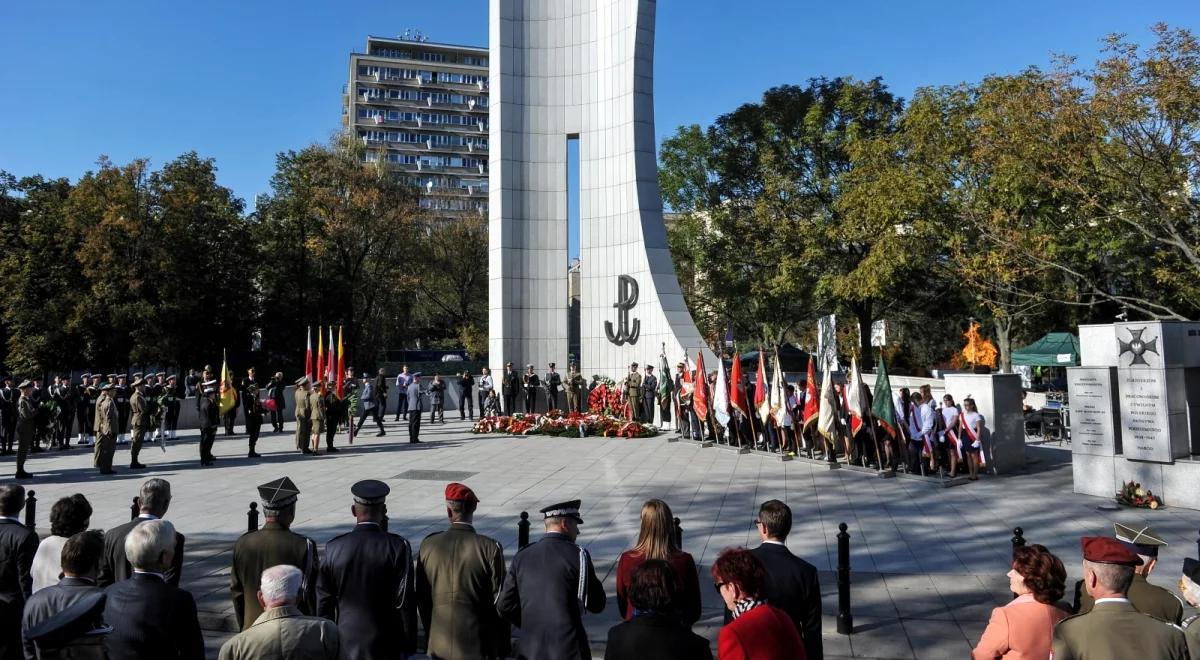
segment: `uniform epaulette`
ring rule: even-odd
[[[1081,618],[1087,615],[1089,613],[1077,613],[1069,615],[1060,621],[1057,625],[1061,626],[1063,624],[1071,620]]]
[[[343,533],[338,535],[330,539],[327,543],[327,545],[344,537],[349,535],[352,532],[345,532]]]

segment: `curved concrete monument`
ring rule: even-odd
[[[495,370],[510,360],[520,366],[532,362],[540,373],[549,361],[564,365],[568,356],[567,203],[567,145],[570,137],[579,139],[581,298],[581,373],[620,376],[632,361],[657,365],[664,344],[671,365],[687,354],[693,358],[704,345],[686,307],[667,246],[657,179],[652,83],[655,2],[651,0],[490,0],[490,205],[489,286],[490,362]]]

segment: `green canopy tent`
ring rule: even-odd
[[[1079,340],[1073,333],[1051,332],[1030,345],[1020,348],[1013,352],[1011,360],[1013,365],[1021,365],[1047,367],[1064,367],[1079,366],[1080,362]]]

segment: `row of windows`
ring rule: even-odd
[[[487,108],[487,97],[449,94],[423,91],[412,89],[384,89],[360,86],[357,93],[368,100],[397,100],[420,101],[444,103],[455,103],[468,105],[472,107],[478,106],[482,108]],[[455,100],[457,98],[466,100]]]
[[[451,168],[474,169],[482,175],[486,170],[486,160],[474,158],[465,158],[460,156],[424,155],[407,154],[388,152],[384,160],[391,163],[410,165],[417,165],[420,169],[427,168]],[[373,151],[367,151],[364,155],[365,162],[378,162],[380,158],[380,153]]]
[[[362,140],[370,142],[385,142],[418,144],[427,143],[433,146],[453,146],[470,147],[476,149],[486,149],[488,145],[488,139],[468,136],[445,134],[418,134],[400,131],[365,130],[359,133]]]
[[[488,66],[488,57],[425,51],[417,52],[401,49],[376,47],[370,50],[371,55],[383,57],[418,60],[432,62],[461,64],[475,66]]]
[[[417,122],[422,125],[427,123],[432,125],[471,126],[485,132],[489,126],[489,121],[485,118],[462,115],[450,115],[434,113],[422,113],[406,111],[358,107],[357,114],[358,119],[377,119],[378,123],[383,121],[402,122]]]
[[[407,177],[406,180],[412,185],[420,188],[428,192],[437,191],[460,191],[472,194],[488,192],[488,184],[486,180],[463,179],[458,177]]]
[[[488,76],[479,74],[467,74],[451,72],[438,72],[419,70],[397,67],[383,67],[375,65],[359,65],[358,70],[359,75],[370,76],[376,76],[383,80],[415,80],[419,79],[424,83],[432,83],[430,82],[478,85],[481,89],[488,87]]]
[[[487,202],[479,200],[474,200],[467,198],[441,197],[421,197],[419,202],[421,207],[428,210],[447,211],[468,211],[485,212],[487,208]]]

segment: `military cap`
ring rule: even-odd
[[[302,386],[308,384],[309,380],[307,376],[302,376],[296,380],[294,384],[297,386]]]
[[[176,380],[177,376],[175,374],[171,374],[167,376],[166,375],[166,380],[169,381]]]
[[[630,366],[632,368],[637,368],[639,365],[640,364],[636,362],[632,362]]]
[[[91,378],[91,373],[87,372],[86,372],[81,375],[81,379],[85,380]]]
[[[141,378],[145,375],[141,372],[135,372],[131,375],[134,379]]]
[[[18,389],[24,389],[33,387],[33,383],[29,380],[24,380],[18,385]]]
[[[645,371],[653,371],[654,367],[653,366],[648,364],[648,365],[645,366]]]
[[[470,488],[463,484],[455,482],[447,485],[445,491],[445,499],[449,501],[479,502],[477,496]]]
[[[116,378],[121,379],[126,379],[128,378],[126,374],[118,374],[117,373]]]
[[[154,374],[155,377],[166,377],[166,372],[156,372],[158,373]]]
[[[257,487],[262,504],[263,510],[281,510],[297,502],[298,489],[289,477],[286,476]]]
[[[70,605],[26,631],[25,637],[36,644],[39,649],[47,650],[61,648],[85,636],[107,634],[112,631],[112,627],[104,625],[101,617],[106,599],[106,593],[98,592],[85,595]]]
[[[113,373],[111,373],[106,375],[106,378],[111,379],[113,379],[117,377],[117,374]]]
[[[550,362],[549,364],[548,362],[548,368],[554,369],[556,366],[554,362]]]
[[[1187,577],[1193,582],[1200,585],[1200,561],[1192,558],[1185,558],[1183,563],[1182,574]]]
[[[535,367],[535,365],[531,363],[529,364],[527,364],[527,369],[534,369]]]
[[[1159,548],[1168,544],[1158,536],[1159,535],[1147,526],[1132,527],[1118,523],[1114,523],[1114,534],[1117,539],[1129,545],[1131,549],[1138,554],[1150,557],[1158,557]]]
[[[134,379],[130,385],[132,387],[136,387],[145,384],[144,377],[139,376],[134,378]]]
[[[570,517],[576,520],[577,524],[582,524],[583,520],[580,516],[579,511],[581,504],[581,500],[576,499],[551,505],[540,510],[545,519],[560,517]]]
[[[99,391],[103,391],[110,390],[113,388],[112,384],[110,383],[105,382],[100,385],[99,390]]]
[[[1081,537],[1083,558],[1087,561],[1095,563],[1103,563],[1133,566],[1139,566],[1143,564],[1143,560],[1125,544],[1110,537],[1092,537]]]
[[[390,492],[390,488],[384,482],[377,480],[369,479],[357,482],[352,485],[351,491],[355,502],[359,504],[370,505],[381,504],[385,502],[387,496]]]

